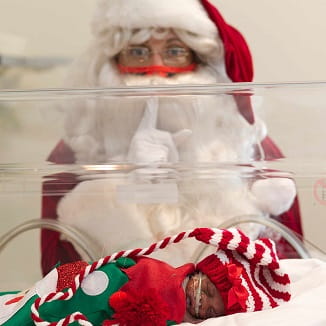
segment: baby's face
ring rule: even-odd
[[[224,315],[224,304],[220,294],[213,283],[204,275],[202,275],[201,286],[201,290],[202,291],[198,292],[199,284],[199,274],[195,274],[191,276],[186,286],[185,292],[186,296],[186,313],[183,321],[194,323],[198,323],[203,320]],[[196,296],[198,301],[197,314],[196,311]]]

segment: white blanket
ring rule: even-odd
[[[241,313],[228,316],[209,319],[199,324],[204,326],[293,326],[326,326],[326,262],[315,259],[304,259],[306,260],[293,259],[280,261],[282,266],[290,275],[292,286],[292,297],[290,301],[276,308],[263,311],[248,313]],[[192,325],[194,324],[184,323],[181,325]]]

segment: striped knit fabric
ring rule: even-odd
[[[270,239],[251,240],[239,230],[235,229],[221,230],[223,229],[197,229],[195,237],[199,240],[217,247],[216,253],[207,257],[197,264],[197,269],[206,274],[215,285],[220,292],[224,301],[227,315],[238,312],[243,312],[258,311],[275,307],[282,303],[290,300],[290,280],[288,274],[284,273],[280,267],[274,244]],[[245,307],[238,305],[229,308],[229,293],[235,283],[244,287],[246,294]],[[226,269],[220,269],[227,266],[233,266],[239,268],[238,282],[233,282],[228,279],[228,275],[223,278],[220,273],[225,274]]]

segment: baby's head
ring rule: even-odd
[[[290,299],[290,280],[288,274],[284,273],[280,267],[274,244],[271,240],[267,239],[252,241],[240,231],[235,229],[224,230],[216,229],[200,229],[197,239],[217,246],[218,250],[201,261],[196,266],[196,272],[189,277],[185,287],[186,303],[186,310],[184,321],[195,323],[210,318],[242,312],[258,311],[273,308]]]
[[[188,322],[194,323],[210,318],[217,317],[225,315],[225,308],[223,300],[220,293],[217,289],[213,282],[204,274],[200,272],[196,272],[196,273],[190,276],[185,288],[186,300],[186,312],[184,320]]]

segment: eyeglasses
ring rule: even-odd
[[[160,55],[164,64],[164,65],[174,67],[182,67],[190,65],[194,60],[194,54],[191,49],[180,46],[174,46],[168,47],[158,52],[154,51],[146,46],[130,46],[121,51],[118,56],[119,63],[126,66],[135,67],[146,66],[151,65],[151,62],[153,54],[156,53]]]

